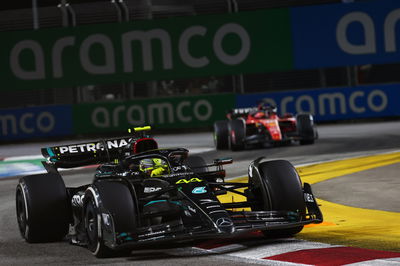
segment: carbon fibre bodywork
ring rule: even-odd
[[[217,161],[207,167],[216,166],[219,170],[197,173],[184,164],[170,165],[176,169],[169,174],[150,179],[144,179],[139,172],[131,172],[121,171],[119,166],[107,164],[98,168],[95,181],[85,189],[91,193],[94,198],[99,199],[96,203],[102,217],[101,224],[102,232],[105,245],[113,249],[121,249],[158,242],[193,240],[221,237],[232,237],[248,232],[260,230],[272,230],[298,227],[311,223],[318,223],[322,221],[322,216],[315,199],[308,184],[304,185],[304,202],[307,207],[307,212],[288,210],[272,210],[274,209],[251,211],[260,203],[255,200],[247,200],[251,197],[248,183],[224,182],[225,171],[221,167],[220,162]],[[133,214],[135,227],[134,231],[118,231],[115,226],[113,213],[109,211],[105,203],[101,201],[103,188],[99,188],[103,182],[118,182],[129,188],[135,206]],[[187,153],[185,149],[167,149],[165,150],[155,150],[136,155],[125,160],[133,161],[149,157],[159,157],[168,158],[169,153]],[[86,231],[84,227],[83,217],[77,217],[81,221],[76,227],[75,243],[86,245]],[[246,197],[246,201],[223,203],[218,199],[218,195],[225,195],[228,191]],[[249,167],[254,179],[257,174],[257,162]],[[82,209],[85,204],[85,198],[83,198]],[[83,209],[79,213],[84,213]]]
[[[277,112],[258,108],[238,108],[230,111],[227,115],[228,120],[217,121],[214,125],[214,135],[215,145],[217,149],[225,149],[240,150],[246,147],[252,147],[260,145],[269,144],[275,145],[291,143],[293,141],[297,141],[301,144],[311,144],[319,137],[313,120],[313,116],[309,114],[299,114],[295,116],[289,113],[278,117]]]
[[[188,156],[188,150],[181,148],[159,149],[154,139],[143,137],[127,141],[122,138],[113,140],[111,145],[106,142],[75,144],[63,147],[44,148],[42,151],[47,160],[44,164],[49,174],[41,176],[44,185],[46,178],[61,178],[57,168],[82,166],[92,162],[100,163],[95,172],[93,182],[79,187],[65,187],[67,197],[61,200],[68,202],[66,218],[69,225],[67,237],[74,244],[86,246],[98,257],[119,250],[128,250],[138,246],[172,241],[177,242],[214,238],[228,238],[254,231],[275,232],[290,235],[301,231],[303,225],[322,222],[322,215],[308,183],[302,184],[293,166],[287,161],[264,162],[266,158],[259,158],[250,164],[248,182],[226,182],[223,165],[233,163],[231,158],[216,159],[207,165],[201,157]],[[162,175],[150,177],[139,168],[141,161],[151,158],[165,161],[168,168]],[[23,220],[23,211],[31,206],[24,193],[29,192],[32,198],[36,192],[30,187],[21,185],[16,197],[20,207],[19,224],[30,222]],[[237,194],[239,199],[228,202],[221,200],[220,196],[230,193]],[[33,179],[27,176],[19,184],[29,183]],[[65,186],[61,180],[57,187]],[[117,145],[125,140],[127,145]],[[21,232],[27,228],[22,224]],[[141,151],[137,143],[141,143]]]

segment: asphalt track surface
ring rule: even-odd
[[[16,223],[14,198],[18,176],[0,180],[0,265],[43,265],[47,264],[60,265],[99,265],[103,264],[124,265],[215,265],[294,265],[287,262],[321,265],[342,265],[342,263],[323,264],[303,259],[307,254],[294,253],[304,249],[313,253],[307,257],[317,258],[325,246],[336,252],[342,252],[342,246],[349,247],[345,251],[360,254],[371,259],[400,257],[400,253],[389,252],[400,252],[400,233],[398,227],[400,219],[400,206],[399,197],[400,179],[398,174],[400,169],[400,139],[400,121],[387,122],[334,125],[323,125],[318,127],[320,139],[313,145],[300,146],[296,144],[282,147],[268,147],[232,153],[228,151],[218,152],[213,150],[212,133],[203,133],[172,135],[163,135],[157,138],[161,147],[183,147],[200,152],[208,160],[221,157],[232,157],[235,164],[225,167],[231,178],[245,176],[249,162],[261,156],[271,159],[287,159],[297,166],[303,180],[312,183],[314,193],[318,199],[325,216],[324,225],[305,228],[296,238],[286,239],[266,239],[256,236],[236,240],[232,243],[206,243],[190,247],[171,246],[160,249],[147,249],[135,250],[129,257],[98,260],[84,248],[70,245],[66,242],[42,244],[27,244],[20,237]],[[36,143],[34,144],[6,145],[0,146],[0,157],[31,155],[38,154],[38,148],[55,143]],[[64,178],[67,186],[75,186],[92,181],[93,168],[76,171],[65,171]],[[353,265],[400,265],[399,258],[388,260]],[[290,255],[291,260],[280,254],[286,251],[294,251]],[[309,164],[326,162],[315,168]],[[341,160],[355,157],[362,157],[357,160]],[[363,261],[348,259],[346,263]],[[357,248],[369,248],[361,253]],[[338,259],[337,255],[331,258],[333,262]]]

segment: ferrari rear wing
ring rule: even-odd
[[[231,110],[231,113],[235,115],[240,115],[249,114],[251,112],[259,110],[255,107],[251,107],[249,108],[235,108]]]
[[[254,112],[258,110],[256,107],[253,107],[249,108],[237,108],[231,109],[228,113],[228,118],[235,119],[235,118],[247,116],[248,114]]]

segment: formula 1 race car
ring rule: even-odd
[[[42,149],[42,153],[47,160],[43,163],[48,173],[21,177],[16,190],[16,204],[18,225],[22,236],[28,243],[58,241],[68,238],[71,243],[87,247],[97,257],[106,257],[130,251],[136,247],[148,244],[191,241],[201,239],[211,239],[235,236],[253,231],[261,231],[267,236],[290,236],[301,231],[304,225],[322,222],[322,215],[308,183],[302,183],[294,167],[286,160],[267,161],[263,158],[256,159],[249,165],[249,178],[247,183],[225,182],[225,172],[223,165],[232,163],[232,158],[216,159],[211,164],[206,164],[201,156],[188,156],[188,150],[183,148],[173,148],[159,149],[157,143],[154,139],[144,135],[142,130],[140,137],[120,138],[90,143],[51,147]],[[87,165],[101,162],[96,171],[92,183],[76,187],[66,187],[58,168],[69,168]],[[232,193],[240,195],[244,201],[221,202],[217,196]]]
[[[294,141],[299,141],[300,145],[313,144],[318,135],[313,119],[313,116],[309,114],[299,114],[295,116],[289,113],[281,117],[278,116],[276,107],[266,104],[261,103],[258,107],[250,108],[239,108],[229,111],[227,115],[228,120],[218,121],[214,122],[214,141],[216,149],[222,150],[224,149],[241,150],[248,146],[254,146],[268,144],[288,144]]]

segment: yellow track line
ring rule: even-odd
[[[349,246],[373,249],[382,250],[395,251],[400,252],[400,213],[389,212],[351,207],[333,203],[319,199],[317,199],[324,217],[324,223],[316,226],[306,226],[301,233],[297,235],[297,238],[312,241]]]
[[[341,205],[318,199],[325,223],[320,226],[314,226],[306,227],[297,237],[302,239],[358,247],[394,251],[400,251],[400,213],[358,208]],[[367,156],[300,167],[297,168],[303,182],[307,182],[311,184],[323,181],[329,179],[395,163],[400,163],[400,153],[390,153],[371,156]],[[385,193],[383,191],[375,193]]]
[[[297,237],[306,240],[323,242],[333,244],[392,251],[400,251],[400,213],[366,209],[351,207],[333,203],[319,199],[317,199],[324,217],[324,224],[307,226]],[[400,163],[400,152],[361,157],[297,167],[299,173],[303,182],[312,184],[326,180],[374,168],[396,163]],[[240,195],[228,193],[227,195],[219,196],[220,200],[225,202],[240,201],[244,200]],[[248,177],[243,177],[233,180],[236,182],[247,182]]]
[[[370,169],[388,165],[400,162],[400,151],[395,153],[391,153],[360,157],[329,162],[322,163],[305,166],[297,167],[297,170],[299,173],[303,182],[306,182],[311,184],[323,181],[329,179],[362,171]]]

